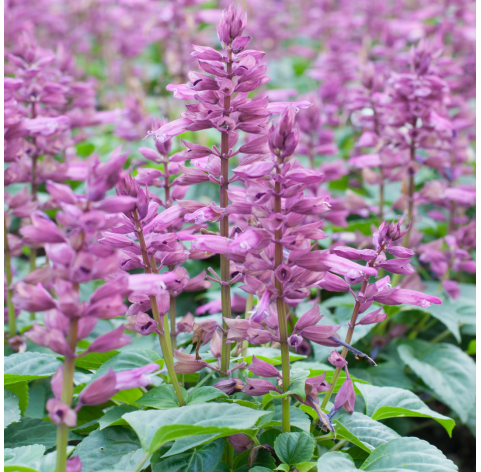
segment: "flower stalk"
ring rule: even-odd
[[[159,340],[167,369],[173,385],[180,406],[184,406],[186,404],[181,391],[177,376],[174,369],[173,356],[173,352],[170,343],[170,333],[168,321],[165,317],[161,317],[155,295],[149,296],[152,309],[152,314],[159,327],[158,334]],[[147,248],[142,228],[140,222],[137,210],[134,210],[133,214],[138,236],[144,267],[145,273],[151,273],[153,272],[150,260],[147,252]]]

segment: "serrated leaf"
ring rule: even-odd
[[[5,389],[15,394],[19,399],[19,406],[21,414],[24,415],[27,409],[29,401],[29,389],[27,380],[20,382],[5,385]]]
[[[381,423],[376,421],[369,417],[360,413],[355,412],[351,414],[344,414],[334,420],[336,424],[335,428],[338,438],[346,439],[361,448],[367,452],[371,452],[377,447],[393,439],[400,437],[395,431]]]
[[[304,431],[309,432],[310,430],[311,423],[308,415],[298,408],[291,405],[290,408],[290,421],[291,425],[296,427]],[[274,426],[282,426],[282,405],[274,405],[274,413],[272,416],[268,417],[261,421],[260,425],[264,428],[268,428]],[[268,411],[272,412],[272,410],[265,410]]]
[[[19,398],[14,394],[7,390],[4,390],[4,428],[11,424],[20,420]]]
[[[25,465],[29,466],[41,459],[45,452],[45,446],[43,445],[36,444],[34,445],[25,446],[13,448],[6,448],[4,451],[4,465]]]
[[[177,408],[180,406],[177,398],[176,394],[172,385],[162,385],[162,386],[153,388],[143,395],[136,401],[141,405],[162,410],[165,410],[173,408]],[[181,387],[182,392],[185,398],[187,398],[187,392]]]
[[[455,421],[430,409],[420,398],[410,391],[392,387],[378,387],[366,385],[360,385],[359,388],[364,399],[366,408],[366,414],[376,420],[400,417],[421,417],[432,418],[441,424],[447,431],[450,436],[455,425]]]
[[[290,384],[289,389],[284,393],[279,393],[275,391],[273,391],[269,392],[272,398],[282,398],[287,397],[293,395],[298,395],[302,397],[305,401],[305,381],[301,380],[296,380]]]
[[[187,405],[191,405],[203,403],[219,398],[226,398],[228,397],[225,393],[215,387],[203,386],[192,391],[194,392],[189,393],[186,401]]]
[[[61,363],[55,356],[48,354],[33,352],[24,352],[10,355],[4,359],[4,381],[5,385],[12,384],[24,381],[29,381],[50,376],[54,374],[56,370]]]
[[[215,440],[219,437],[219,433],[213,433],[211,434],[207,434],[194,436],[190,436],[186,438],[182,438],[175,441],[174,445],[161,457],[167,457],[184,452],[194,447],[201,446],[207,443]]]
[[[4,444],[6,448],[11,448],[39,444],[44,446],[48,449],[56,445],[56,432],[57,428],[55,424],[44,421],[39,419],[23,418],[21,422],[13,423],[5,429]]]
[[[210,403],[206,404],[193,405],[166,411],[139,411],[125,414],[123,417],[137,433],[145,452],[153,453],[167,442],[190,436],[211,433],[218,433],[224,436],[232,435],[244,431],[249,431],[255,428],[261,418],[269,413],[264,411],[258,411],[236,405],[217,403]]]
[[[130,412],[138,410],[138,408],[134,406],[130,405],[119,405],[110,409],[98,420],[99,426],[99,430],[105,429],[110,426],[123,425],[128,424],[122,418],[123,415]]]
[[[366,369],[361,369],[357,368],[349,369],[349,373],[359,379],[366,381],[371,384],[381,387],[394,387],[408,389],[413,389],[413,383],[403,371],[402,366],[392,361],[387,362],[379,363],[377,367],[373,366]]]
[[[116,468],[124,456],[128,456],[140,449],[140,443],[135,433],[130,429],[120,426],[115,426],[100,430],[94,431],[79,444],[74,451],[73,456],[78,456],[82,462],[82,472],[96,472],[105,469],[111,469]]]
[[[355,465],[351,457],[347,454],[340,452],[329,452],[321,456],[318,461],[318,470],[322,470],[324,472],[349,472],[358,470]]]
[[[452,472],[458,470],[457,466],[450,460],[447,459],[441,451],[427,442],[414,437],[405,437],[390,441],[380,446],[374,450],[362,465],[361,470],[370,471],[394,471],[401,470],[404,472]]]
[[[95,352],[87,354],[83,357],[77,358],[75,362],[76,367],[82,368],[88,370],[98,370],[100,367],[114,356],[119,353],[119,351],[113,350],[108,352],[100,353]]]
[[[316,443],[316,441],[311,434],[303,432],[293,432],[291,433],[283,433],[278,436],[275,441],[274,446],[275,451],[280,460],[285,464],[292,466],[302,462],[309,461],[312,457]]]
[[[213,472],[220,461],[224,450],[225,443],[225,439],[219,439],[208,444],[201,448],[195,448],[186,453],[174,455],[167,458],[161,458],[159,462],[152,465],[152,472]]]
[[[457,302],[455,303],[446,300],[440,305],[432,305],[429,307],[416,307],[415,311],[421,311],[429,314],[443,323],[446,327],[454,336],[459,344],[461,341],[461,337],[459,329],[459,321],[457,311]],[[414,311],[412,307],[407,306],[400,309],[402,311]]]
[[[111,367],[116,373],[137,368],[142,367],[151,363],[158,363],[161,368],[164,362],[156,352],[148,349],[130,349],[125,351],[122,351],[114,356],[103,364],[95,373],[91,378],[88,385],[92,383],[94,380],[107,373]]]
[[[438,399],[453,409],[459,416],[462,422],[466,422],[470,411],[475,401],[475,362],[459,348],[451,344],[442,343],[434,345],[423,341],[416,340],[403,343],[398,346],[398,352],[401,358],[432,391]]]

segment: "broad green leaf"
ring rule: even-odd
[[[19,406],[21,414],[24,415],[27,409],[29,401],[29,389],[27,381],[20,381],[22,382],[13,383],[5,385],[5,389],[15,394],[19,399]]]
[[[38,461],[34,464],[35,468],[40,472],[51,472],[55,470],[57,454],[57,451],[52,452],[45,455]],[[75,448],[72,446],[67,446],[67,456],[69,456]]]
[[[34,469],[33,468],[29,466],[17,465],[7,465],[5,466],[4,467],[4,472],[38,472],[38,470]]]
[[[351,414],[344,414],[334,420],[337,423],[335,428],[338,438],[346,439],[356,445],[368,452],[372,451],[377,447],[393,439],[400,437],[398,433],[382,423],[378,422],[368,416],[355,412]]]
[[[5,385],[17,383],[23,381],[29,381],[53,375],[58,367],[62,363],[53,355],[34,352],[25,352],[10,355],[4,359],[4,381]]]
[[[203,403],[219,398],[226,398],[228,397],[225,393],[215,387],[203,386],[192,391],[194,392],[189,393],[186,401],[187,405],[191,405]]]
[[[371,471],[377,471],[430,472],[453,472],[458,470],[457,466],[450,460],[447,459],[441,451],[427,442],[414,437],[406,437],[395,439],[376,448],[366,460],[360,470]]]
[[[237,405],[217,403],[209,403],[207,404],[192,405],[165,411],[141,411],[126,413],[123,417],[137,433],[145,452],[153,453],[165,443],[171,441],[185,437],[211,433],[219,433],[226,436],[254,429],[261,418],[270,412],[258,411]]]
[[[41,419],[45,417],[47,413],[46,410],[47,393],[47,389],[45,385],[42,385],[47,381],[49,384],[49,379],[37,381],[42,383],[33,382],[30,386],[28,390],[28,397],[29,399],[28,406],[24,414],[24,416],[32,418],[37,418]]]
[[[249,469],[247,470],[250,472],[272,472],[272,469],[261,466],[256,466]]]
[[[473,339],[469,342],[468,347],[466,353],[469,355],[476,355],[476,339]]]
[[[290,408],[290,421],[291,425],[296,427],[304,431],[309,432],[310,430],[311,422],[307,414],[298,408],[291,405]],[[274,415],[264,418],[261,422],[262,427],[266,428],[274,426],[282,426],[282,405],[274,405]],[[265,410],[268,412],[272,412],[272,410]]]
[[[256,451],[256,452],[252,466],[256,465],[260,467],[265,467],[272,471],[275,468],[276,462],[270,452],[265,449],[261,448]],[[234,459],[233,469],[237,472],[247,472],[251,469],[248,464],[250,453],[251,455],[252,450],[248,450],[236,455]]]
[[[12,423],[17,422],[20,420],[19,398],[14,394],[8,390],[4,390],[4,428],[5,428]]]
[[[39,419],[23,418],[21,422],[12,424],[7,427],[5,431],[4,442],[5,447],[9,448],[39,444],[44,446],[48,449],[56,445],[56,432],[57,428],[55,424],[45,421]]]
[[[291,433],[283,433],[278,436],[275,441],[274,446],[275,451],[280,460],[286,465],[293,466],[301,462],[306,462],[311,459],[316,445],[316,441],[312,435],[304,432],[295,432]]]
[[[163,457],[167,457],[184,452],[194,447],[201,446],[216,439],[221,436],[217,433],[213,433],[211,434],[206,434],[195,436],[191,436],[183,438],[176,440],[172,447],[166,453],[161,456]]]
[[[376,420],[399,417],[421,417],[432,418],[441,424],[447,431],[450,436],[455,425],[455,421],[430,409],[418,396],[407,390],[391,387],[380,387],[365,385],[360,385],[359,388],[364,399],[366,408],[366,414]]]
[[[125,351],[122,351],[114,356],[103,364],[95,373],[88,384],[92,383],[94,380],[107,373],[111,367],[116,373],[141,367],[151,363],[158,363],[161,368],[164,362],[156,352],[148,349],[130,349]]]
[[[401,308],[401,311],[420,311],[429,314],[443,323],[451,332],[459,343],[461,342],[461,337],[459,329],[459,323],[457,311],[457,304],[446,300],[440,305],[432,305],[429,307],[416,307],[415,310],[411,307],[407,306]]]
[[[127,428],[119,426],[115,426],[102,430],[94,431],[79,444],[74,451],[73,456],[78,456],[83,463],[82,472],[96,472],[105,469],[111,469],[116,468],[124,456],[128,456],[140,449],[140,443],[135,433],[131,430]]]
[[[433,392],[437,398],[455,411],[463,422],[467,421],[469,412],[475,401],[475,364],[472,358],[465,353],[459,348],[451,344],[442,343],[433,345],[423,341],[416,340],[404,343],[398,346],[398,352],[401,358],[414,372]]]
[[[298,395],[305,399],[305,381],[303,380],[296,380],[290,384],[288,391],[282,394],[275,391],[273,391],[269,392],[272,398],[282,398],[287,397],[293,395]]]
[[[131,405],[120,405],[114,407],[110,409],[98,420],[99,426],[99,431],[110,426],[123,425],[127,423],[121,418],[126,413],[138,410],[139,409]]]
[[[317,466],[317,463],[315,462],[303,462],[296,464],[296,470],[299,472],[307,472]]]
[[[177,408],[180,406],[176,395],[174,389],[172,385],[162,385],[162,386],[154,388],[150,390],[139,399],[136,402],[142,405],[162,410],[167,410],[173,408]],[[187,392],[181,387],[184,398],[187,398]]]
[[[83,357],[77,358],[75,362],[76,367],[82,368],[88,370],[98,370],[100,367],[114,356],[119,353],[119,351],[113,350],[108,352],[100,353],[95,352],[87,354]]]
[[[25,446],[14,448],[4,450],[4,465],[23,465],[29,466],[41,459],[45,452],[45,445],[34,444],[36,445]]]
[[[377,367],[373,366],[366,369],[353,368],[349,370],[350,375],[368,382],[373,385],[381,387],[394,387],[408,389],[413,389],[413,383],[406,374],[402,371],[402,365],[396,363],[392,361],[387,362],[379,363]]]
[[[318,461],[318,470],[324,472],[349,472],[358,470],[355,465],[350,455],[340,452],[329,452],[321,456]]]
[[[363,463],[369,455],[370,451],[368,452],[365,450],[357,446],[353,446],[348,449],[347,452],[351,457],[353,460],[356,467],[361,467]]]
[[[159,462],[152,465],[152,472],[213,472],[220,461],[224,450],[225,443],[225,439],[219,439],[208,444],[201,448],[194,448],[190,451],[182,454],[178,454],[167,458],[161,458]]]

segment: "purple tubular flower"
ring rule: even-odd
[[[82,468],[82,463],[78,455],[74,457],[70,458],[67,460],[66,467],[66,472],[81,472]]]
[[[244,384],[241,379],[235,378],[228,378],[230,379],[225,379],[221,380],[212,386],[222,391],[228,395],[230,395],[235,392],[237,391],[241,391],[244,386]]]
[[[134,324],[135,330],[139,333],[143,335],[148,335],[156,331],[157,327],[157,323],[150,316],[145,313],[138,313],[134,319]]]
[[[73,354],[65,338],[65,335],[60,331],[56,329],[51,329],[49,330],[44,327],[42,327],[35,323],[32,329],[26,332],[25,336],[37,344],[48,348],[57,353],[71,358]]]
[[[64,424],[70,427],[75,427],[77,423],[77,416],[76,412],[63,402],[56,398],[51,398],[46,402],[46,407],[50,418],[53,423],[58,424]]]
[[[353,384],[352,380],[349,375],[347,367],[345,365],[346,379],[339,390],[335,398],[333,410],[336,411],[343,407],[347,413],[353,413],[355,404],[355,393]]]
[[[271,391],[275,391],[281,393],[272,383],[264,379],[246,378],[246,384],[242,390],[242,392],[253,396],[261,396],[266,394]]]
[[[150,131],[147,135],[154,135],[155,139],[160,142],[163,143],[176,136],[185,132],[187,128],[192,122],[192,120],[185,118],[180,118],[162,126],[158,129],[154,131]]]
[[[12,299],[13,304],[19,309],[33,312],[46,311],[57,307],[56,303],[48,292],[43,288],[42,284],[39,283],[35,286],[21,282],[16,285],[16,292]]]
[[[294,328],[294,333],[297,333],[310,326],[316,325],[321,320],[324,315],[320,315],[319,306],[316,304],[309,310],[302,315],[297,322]]]
[[[65,236],[58,226],[42,213],[36,211],[31,217],[32,225],[21,228],[20,232],[28,242],[29,241],[44,243],[61,243],[65,241]]]
[[[383,308],[382,307],[366,315],[357,323],[355,324],[365,325],[379,323],[383,321],[387,318],[387,314],[381,312]]]
[[[197,372],[208,365],[204,360],[198,360],[195,355],[187,354],[182,352],[178,350],[174,350],[174,356],[178,362],[174,364],[176,374],[188,374]]]
[[[411,274],[417,272],[410,263],[409,264],[410,260],[404,259],[392,259],[381,263],[378,267],[382,268],[389,272],[399,274]]]
[[[241,453],[250,449],[254,446],[254,442],[248,437],[244,434],[243,433],[239,433],[228,437],[229,440],[235,450],[239,453]]]
[[[432,304],[440,305],[443,302],[437,297],[423,294],[423,293],[411,290],[400,288],[398,285],[397,287],[376,293],[373,297],[374,300],[382,304],[389,305],[399,305],[404,303],[406,304],[424,307],[428,307]]]
[[[258,376],[263,377],[281,377],[281,375],[277,368],[270,364],[253,356],[251,365],[247,369]]]
[[[92,383],[83,389],[79,396],[79,405],[99,405],[105,403],[121,389],[117,387],[117,380],[115,372],[110,368],[107,373],[93,381]]]
[[[124,327],[120,326],[114,330],[98,337],[98,338],[93,341],[85,352],[85,353],[96,352],[106,352],[111,350],[118,349],[130,343],[130,337],[123,334]]]
[[[338,367],[342,368],[346,366],[347,362],[337,351],[333,350],[328,358],[328,360],[334,367]]]
[[[117,373],[116,376],[116,389],[119,390],[133,389],[134,388],[145,387],[151,384],[153,377],[155,377],[157,371],[159,371],[159,364],[152,363],[145,366],[135,369]]]

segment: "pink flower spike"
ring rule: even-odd
[[[346,379],[339,390],[336,396],[333,409],[337,411],[341,408],[344,407],[347,413],[353,413],[355,404],[355,393],[353,383],[350,377],[348,372],[347,367],[345,367]]]
[[[366,315],[357,323],[355,324],[365,325],[378,323],[383,321],[387,318],[387,314],[381,312],[383,308],[381,306],[380,308]]]
[[[173,137],[185,132],[187,127],[192,123],[192,120],[187,118],[180,118],[162,126],[158,129],[154,131],[149,131],[148,136],[153,135],[157,141],[161,142],[161,143],[165,142]]]
[[[398,286],[395,288],[384,290],[374,294],[373,299],[381,304],[392,305],[399,305],[404,303],[407,304],[424,307],[428,307],[432,304],[440,304],[443,302],[437,297],[425,294],[413,290],[403,289]]]
[[[116,388],[116,375],[112,368],[107,373],[96,379],[82,390],[79,396],[79,405],[99,405],[106,402],[121,389]]]
[[[271,391],[275,391],[281,393],[272,383],[266,380],[262,379],[250,378],[246,377],[246,384],[242,390],[243,393],[254,396],[261,396],[266,394]]]
[[[297,322],[294,329],[294,333],[300,332],[305,328],[316,325],[322,319],[324,315],[320,315],[320,311],[319,307],[316,303],[313,307],[302,315]]]

